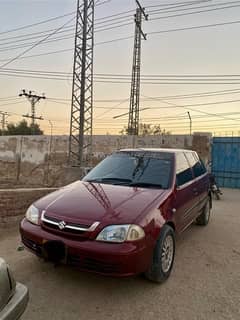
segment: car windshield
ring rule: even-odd
[[[165,189],[169,188],[172,165],[172,154],[166,152],[162,153],[158,152],[153,153],[147,152],[118,152],[106,158],[84,177],[83,181],[93,182],[117,185],[141,187],[144,188],[156,188]]]

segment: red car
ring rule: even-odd
[[[167,279],[170,274],[173,265],[175,250],[175,233],[182,233],[194,220],[200,225],[207,225],[209,220],[211,207],[211,194],[209,190],[209,180],[207,172],[196,152],[187,150],[163,149],[130,149],[119,151],[109,156],[88,173],[81,181],[77,181],[48,195],[31,205],[21,223],[20,230],[23,244],[34,253],[39,256],[56,263],[62,262],[76,266],[83,270],[115,276],[127,276],[144,273],[148,279],[158,282],[162,282]]]

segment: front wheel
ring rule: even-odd
[[[211,201],[209,198],[200,216],[198,218],[197,216],[196,223],[199,225],[206,226],[208,223],[210,218],[211,208],[210,201]]]
[[[174,230],[168,225],[164,225],[160,233],[159,239],[158,239],[154,250],[152,263],[149,269],[145,274],[146,278],[152,281],[160,283],[164,282],[169,276],[171,272],[174,260],[175,252],[175,237]]]

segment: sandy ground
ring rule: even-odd
[[[30,291],[30,302],[22,320],[43,320],[116,319],[137,319],[192,320],[199,319],[217,320],[226,319],[240,320],[240,314],[240,190],[224,190],[224,195],[222,201],[214,201],[214,207],[210,223],[206,228],[193,225],[181,236],[177,239],[176,258],[172,274],[168,281],[161,286],[147,281],[141,276],[133,278],[121,279],[110,278],[81,272],[66,266],[55,268],[50,264],[45,263],[26,251],[16,251],[19,241],[19,235],[16,229],[5,230],[0,232],[0,256],[7,260],[14,272],[17,280],[27,285]]]

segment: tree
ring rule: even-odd
[[[39,125],[37,124],[32,125],[31,123],[29,126],[26,120],[23,120],[16,124],[12,123],[7,124],[7,128],[3,133],[1,129],[0,131],[0,135],[39,135],[43,135],[43,131],[41,130]]]
[[[160,125],[153,125],[144,123],[140,123],[139,126],[139,134],[140,136],[155,135],[168,135],[172,134],[170,132],[165,130],[165,129],[162,130]],[[123,135],[128,134],[128,128],[125,126],[119,133]]]

